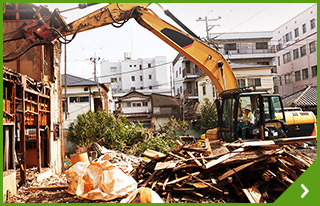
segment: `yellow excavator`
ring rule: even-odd
[[[107,25],[112,25],[116,27],[120,27],[130,19],[134,19],[142,26],[150,31],[200,68],[207,74],[214,84],[219,94],[219,98],[216,102],[218,111],[218,119],[217,136],[224,141],[229,142],[237,140],[241,137],[238,126],[242,118],[242,110],[249,106],[255,118],[250,127],[248,127],[245,139],[258,139],[265,140],[273,139],[281,142],[304,141],[312,141],[316,139],[316,136],[297,137],[287,139],[287,125],[282,102],[279,95],[262,92],[257,92],[250,88],[239,88],[236,78],[229,64],[220,52],[201,40],[167,10],[164,10],[167,15],[183,28],[185,32],[166,22],[157,16],[153,11],[148,8],[149,3],[111,3],[106,6],[91,13],[69,24],[65,23],[58,9],[51,13],[47,8],[41,6],[37,13],[39,20],[35,20],[28,24],[24,24],[17,30],[10,33],[4,34],[4,43],[14,40],[20,39],[24,39],[23,43],[13,52],[2,57],[4,62],[12,61],[18,58],[31,48],[38,45],[50,44],[53,40],[57,39],[62,43],[68,43],[74,38],[77,33]],[[83,8],[95,4],[79,4],[79,7]],[[65,39],[68,35],[73,35],[70,40]]]

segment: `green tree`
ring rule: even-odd
[[[218,121],[217,117],[217,113],[215,104],[211,102],[210,101],[210,100],[206,98],[204,99],[204,103],[200,108],[200,113],[197,124],[197,129],[205,131],[209,129],[212,129],[217,127],[217,121]]]
[[[176,135],[172,135],[170,131],[166,131],[156,136],[148,129],[144,128],[142,124],[138,123],[136,124],[128,122],[126,118],[122,117],[116,118],[114,115],[102,110],[96,112],[88,111],[88,112],[77,116],[76,120],[70,124],[68,135],[68,140],[76,145],[76,146],[89,149],[91,145],[99,140],[99,144],[106,147],[106,148],[135,155],[140,155],[147,149],[152,149],[166,153],[172,150],[176,144],[176,139],[180,139]],[[178,123],[172,120],[174,125],[178,126]]]

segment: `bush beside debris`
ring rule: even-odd
[[[177,140],[181,139],[176,135],[175,130],[160,130],[159,133],[155,134],[148,129],[144,128],[142,124],[138,123],[136,124],[128,122],[126,118],[122,117],[115,117],[114,115],[102,110],[97,112],[89,111],[88,112],[77,116],[76,120],[70,125],[67,139],[79,147],[89,149],[93,143],[97,142],[108,149],[114,150],[129,154],[140,156],[145,150],[150,149],[156,150],[160,152],[167,153],[174,149]],[[172,117],[169,122],[161,127],[166,129],[168,126],[173,124],[185,126],[185,123],[178,121]],[[177,126],[177,130],[182,128]]]

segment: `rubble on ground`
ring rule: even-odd
[[[134,157],[110,150],[102,150],[108,155],[103,155],[95,161],[108,161],[112,165],[119,168],[127,175],[131,175],[136,181],[139,188],[145,188],[141,194],[136,190],[129,196],[125,198],[126,195],[107,201],[112,203],[119,202],[135,202],[148,201],[144,194],[156,194],[160,196],[163,202],[178,203],[192,202],[197,203],[251,202],[273,202],[317,159],[317,145],[279,146],[267,141],[261,142],[223,143],[216,140],[206,144],[207,148],[196,145],[180,145],[177,149],[165,155],[156,151],[148,150],[143,154],[151,160],[145,161],[140,157]],[[107,202],[102,200],[89,200],[76,195],[69,194],[66,189],[72,182],[68,182],[65,174],[57,175],[44,170],[45,175],[38,173],[36,168],[30,168],[27,173],[27,184],[18,189],[18,194],[10,198],[8,202],[15,203],[29,203],[33,202],[44,203],[86,203]],[[156,197],[154,201],[162,201]]]
[[[273,202],[314,162],[309,158],[303,154],[291,155],[289,147],[276,145],[271,142],[256,142],[223,144],[217,141],[211,143],[213,149],[211,154],[201,148],[181,144],[178,149],[162,157],[156,156],[151,162],[142,164],[138,169],[134,177],[138,181],[138,185],[142,187],[149,187],[157,192],[167,203],[184,202],[252,202],[256,203],[263,202]]]

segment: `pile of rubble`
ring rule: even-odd
[[[151,201],[148,196],[158,202],[177,203],[193,202],[198,203],[249,202],[255,203],[266,202],[274,202],[312,163],[315,159],[311,159],[301,152],[311,151],[316,154],[317,149],[316,145],[311,147],[299,149],[298,147],[277,145],[272,141],[225,143],[216,140],[207,143],[206,148],[198,145],[186,145],[178,142],[180,146],[175,150],[165,155],[159,152],[151,150],[145,151],[143,155],[148,158],[130,156],[101,147],[96,150],[100,157],[91,163],[77,163],[64,174],[54,175],[50,169],[38,174],[35,168],[28,169],[27,184],[19,188],[17,195],[13,196],[9,202],[19,203],[30,202],[47,203],[51,202],[60,203],[71,203],[120,202],[138,202]],[[123,181],[124,176],[127,180]]]
[[[141,163],[134,177],[137,180],[140,187],[149,187],[158,193],[167,203],[182,202],[250,202],[258,203],[261,202],[274,202],[312,163],[311,159],[302,154],[293,155],[288,152],[290,148],[276,145],[272,141],[224,144],[218,141],[214,141],[210,144],[212,152],[193,146],[188,146],[181,144],[177,150],[166,155],[161,154],[154,152],[147,151],[145,154],[153,159],[148,163]]]

